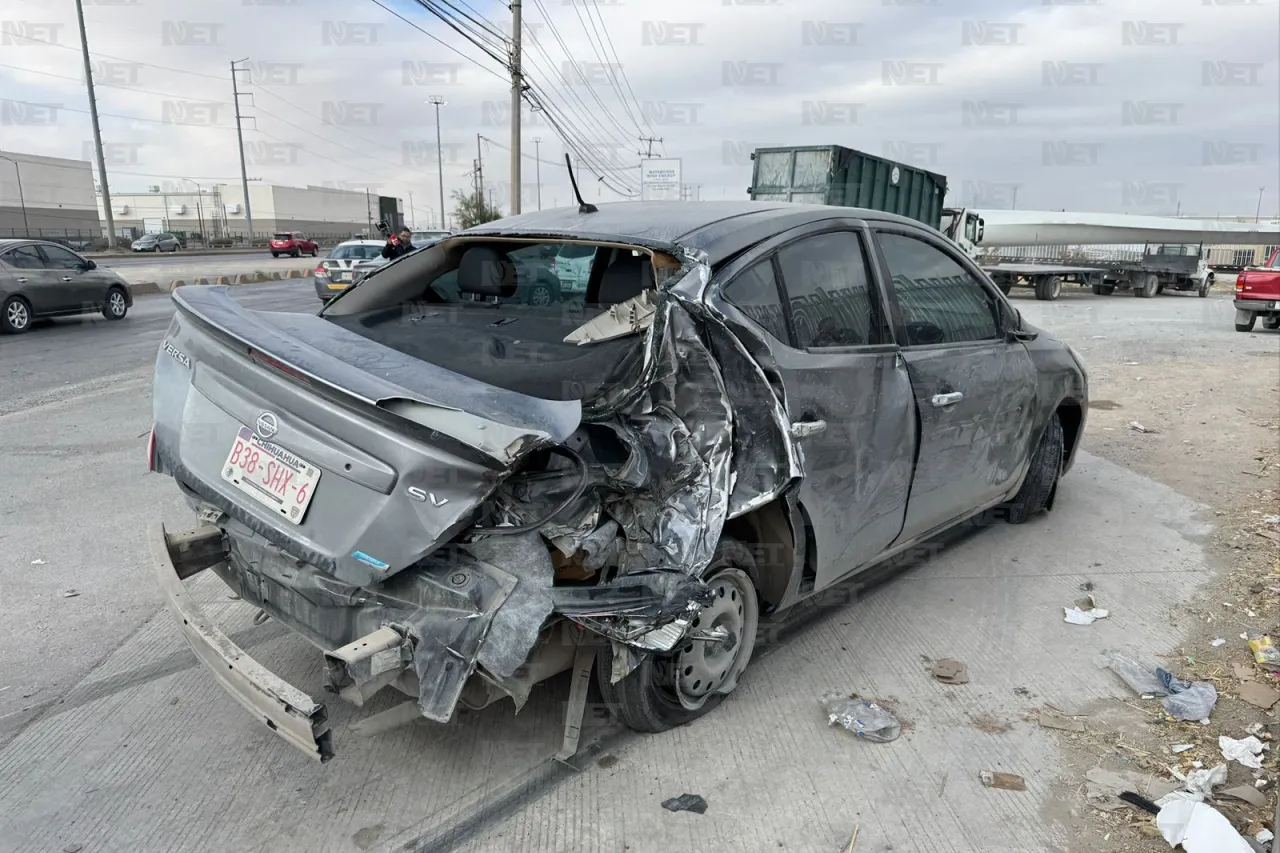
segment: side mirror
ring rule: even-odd
[[[82,268],[85,270],[93,270],[97,268],[96,262],[91,259],[85,259],[82,264]]]

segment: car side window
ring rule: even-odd
[[[998,304],[994,296],[971,273],[941,250],[922,240],[902,234],[879,232],[877,238],[889,270],[907,331],[909,345],[974,342],[1000,339]]]
[[[780,341],[787,342],[789,338],[783,306],[771,260],[766,258],[741,272],[724,288],[723,295],[728,302]]]
[[[20,269],[44,269],[44,262],[35,246],[19,246],[0,256],[3,261],[9,266]]]
[[[81,269],[82,261],[79,257],[67,250],[57,246],[46,246],[39,247],[46,260],[45,267],[52,269],[59,269],[66,270]]]
[[[798,348],[853,346],[883,343],[886,338],[879,304],[872,286],[864,250],[857,234],[848,230],[821,234],[803,239],[779,249],[778,258],[796,339],[795,344]]]

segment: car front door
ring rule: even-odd
[[[105,299],[106,286],[101,274],[87,269],[84,259],[64,247],[53,245],[40,245],[39,249],[45,260],[45,267],[50,271],[57,286],[57,294],[60,307],[56,310],[68,312],[87,311],[100,308]]]
[[[12,277],[10,285],[15,291],[20,293],[31,303],[32,311],[36,314],[45,314],[59,311],[60,281],[56,270],[46,269],[46,263],[35,244],[16,246],[0,257],[7,266]]]
[[[781,235],[727,269],[721,308],[727,316],[745,317],[768,334],[769,353],[782,382],[786,409],[803,458],[799,499],[811,534],[813,575],[806,578],[801,590],[820,589],[874,560],[897,538],[904,519],[916,442],[911,383],[887,323],[887,306],[868,259],[868,232],[854,221],[828,220]]]
[[[921,230],[889,225],[875,228],[881,271],[891,281],[890,300],[895,329],[909,372],[920,423],[920,446],[901,541],[932,532],[1002,498],[1018,485],[1027,466],[1033,438],[1031,434],[1037,391],[1037,371],[1023,344],[1005,335],[1009,308],[974,266],[945,242]]]

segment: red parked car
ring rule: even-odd
[[[1241,332],[1252,331],[1258,317],[1262,316],[1264,329],[1280,329],[1280,248],[1276,248],[1263,266],[1250,268],[1239,273],[1236,281],[1234,306],[1236,310],[1235,329]]]
[[[308,238],[301,232],[279,232],[273,234],[270,246],[272,255],[277,258],[282,254],[287,254],[295,258],[305,254],[316,257],[318,253],[318,244]]]

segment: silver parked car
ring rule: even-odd
[[[93,260],[87,259],[61,245],[47,241],[0,239],[0,332],[14,334],[26,332],[35,319],[101,312],[108,320],[123,320],[133,303],[131,291],[124,279],[115,271],[98,267]]]
[[[333,248],[327,256],[314,268],[313,277],[317,296],[323,301],[327,301],[347,289],[356,279],[356,268],[367,262],[385,261],[380,257],[384,243],[380,241],[357,239],[344,242]]]
[[[147,234],[131,243],[131,250],[135,252],[177,252],[181,247],[181,241],[175,235],[167,233]]]
[[[312,315],[250,310],[220,286],[176,289],[176,315],[156,359],[150,468],[174,478],[201,524],[188,534],[150,531],[157,576],[188,643],[225,688],[278,735],[321,761],[334,754],[323,705],[255,663],[209,620],[186,592],[182,581],[210,567],[236,594],[324,651],[326,690],[361,705],[387,686],[409,695],[423,717],[439,722],[508,697],[520,708],[535,684],[567,669],[575,672],[561,756],[573,753],[587,697],[578,687],[593,671],[604,701],[631,729],[653,733],[702,717],[733,691],[752,657],[759,620],[883,564],[946,530],[999,518],[1020,524],[1053,507],[1058,482],[1074,462],[1089,406],[1086,371],[1070,347],[1027,323],[981,269],[935,230],[905,218],[872,210],[766,202],[649,202],[531,213],[477,226],[389,264]],[[567,241],[595,248],[586,287],[553,303],[528,298]]]

